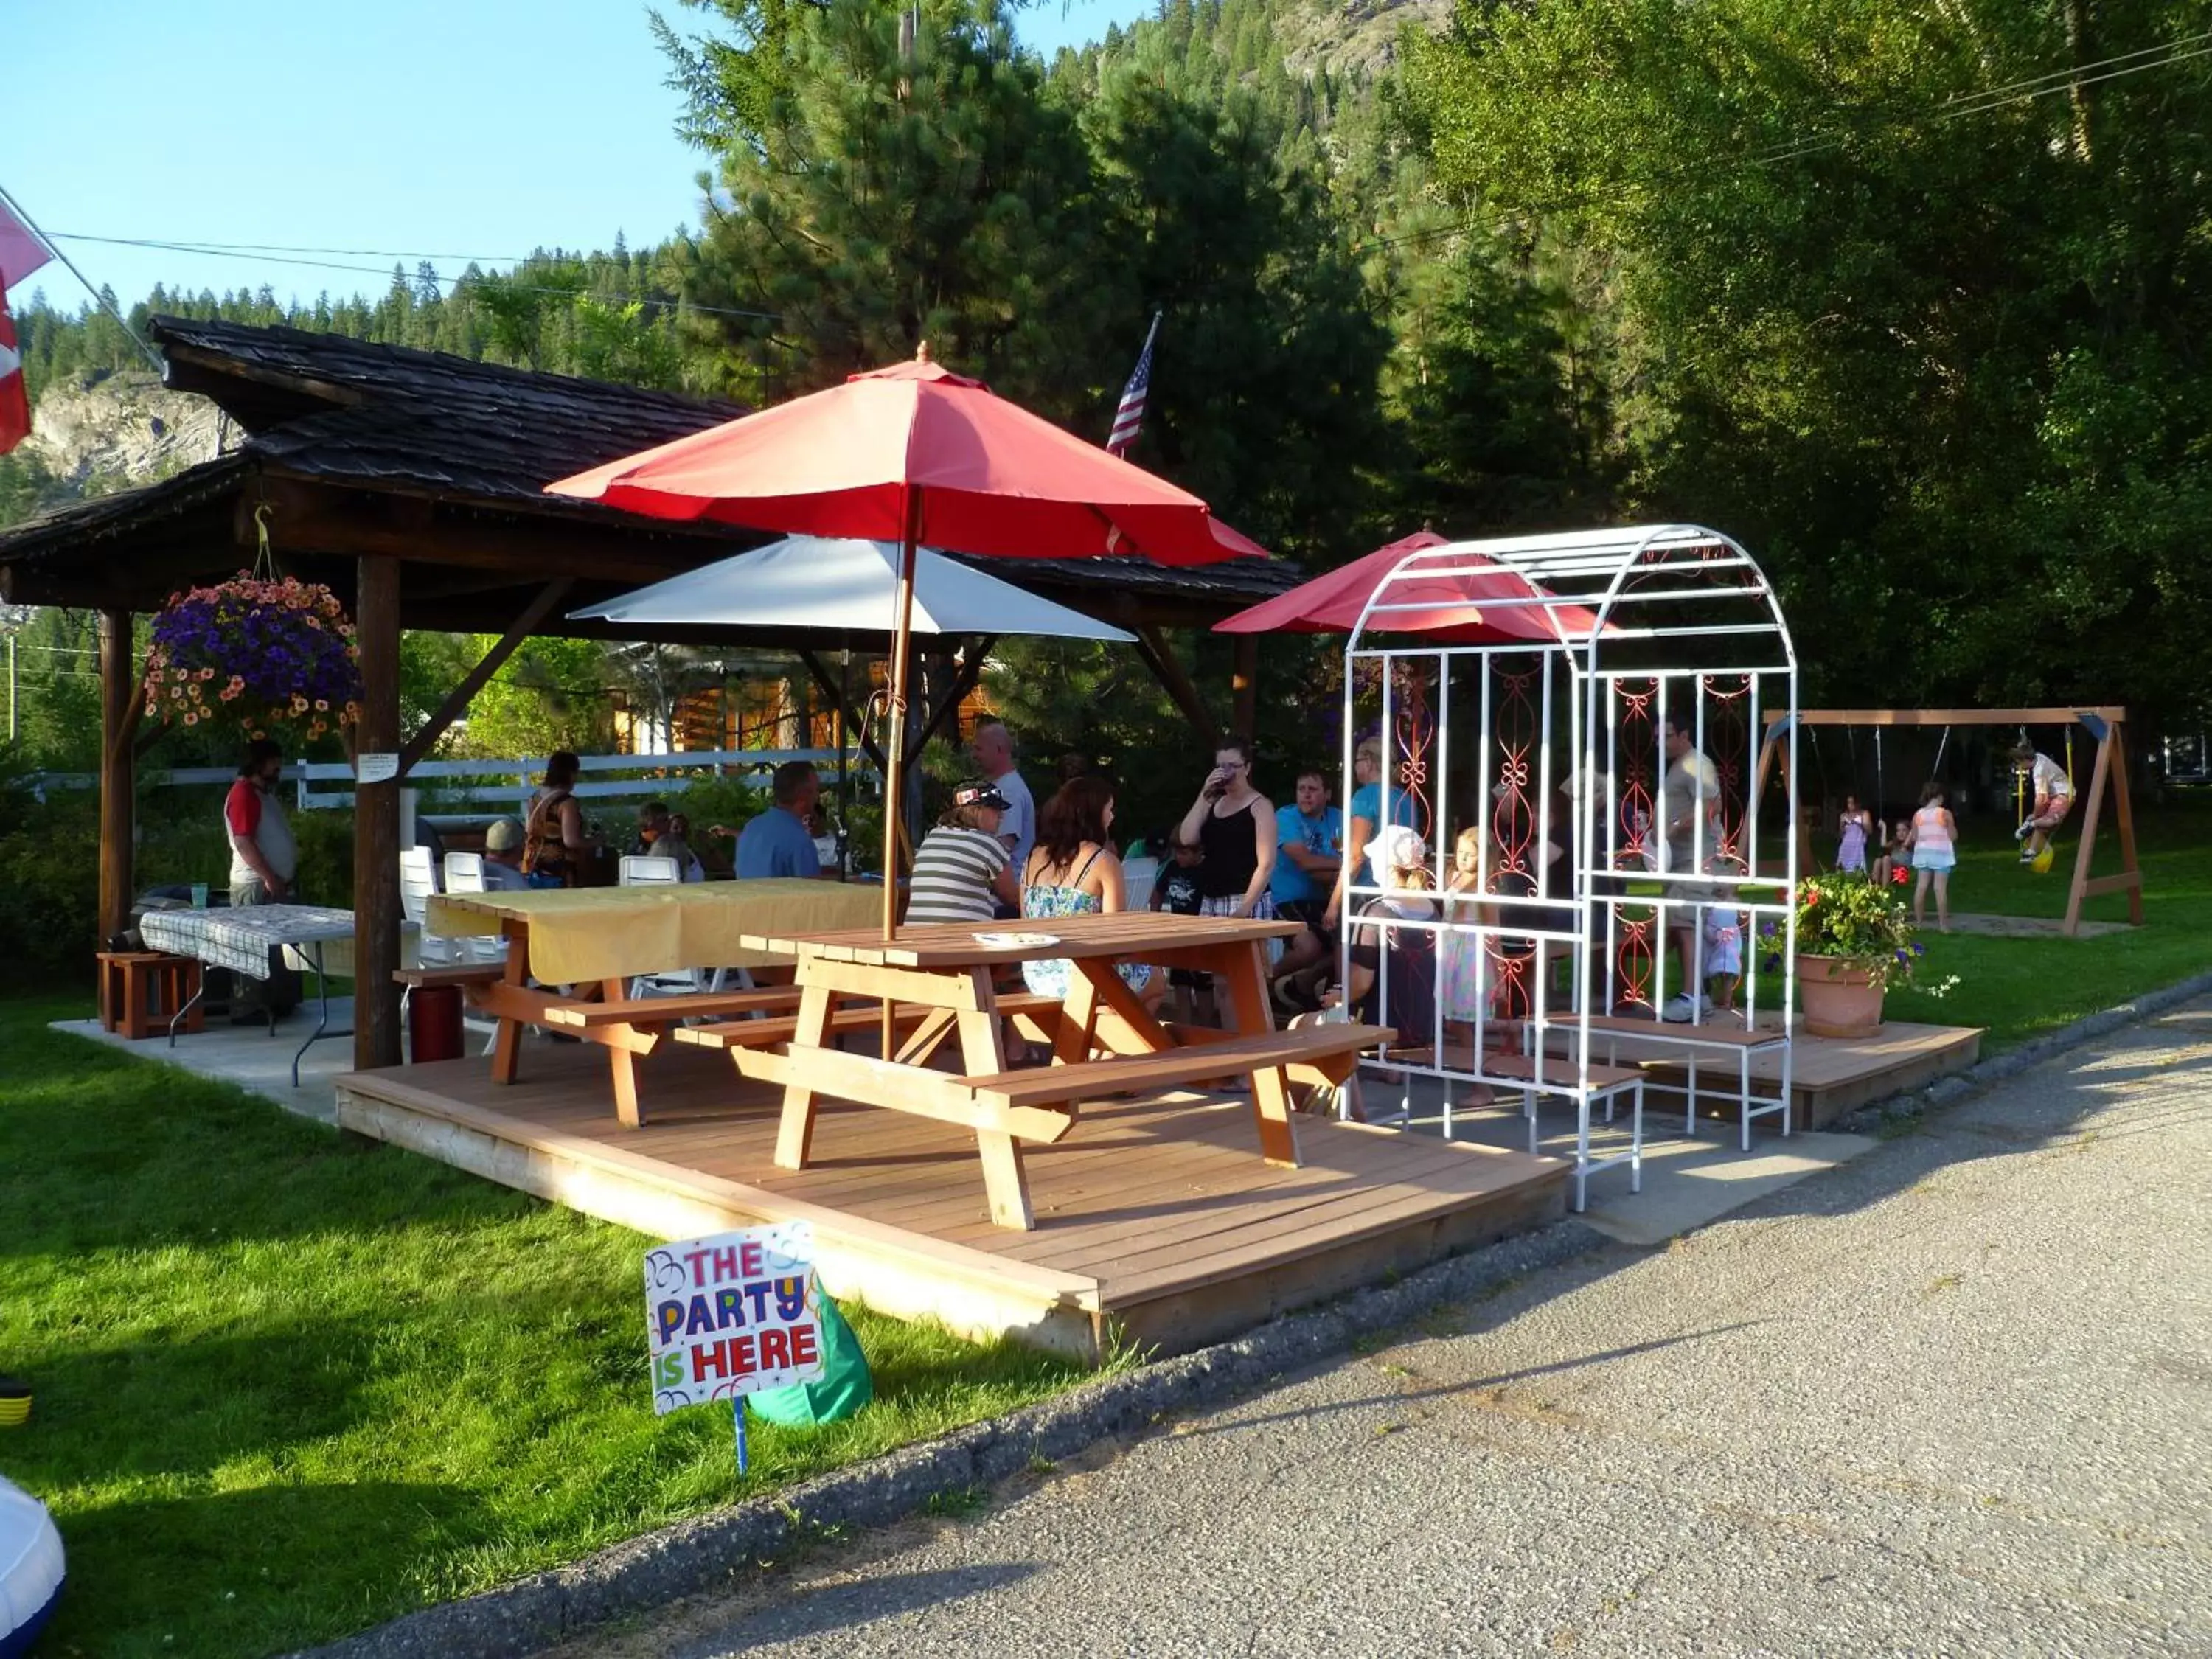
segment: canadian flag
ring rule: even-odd
[[[12,451],[30,431],[30,411],[15,330],[6,307],[4,287],[0,289],[0,456]]]
[[[34,229],[15,212],[4,194],[0,192],[0,456],[12,451],[30,431],[30,413],[16,331],[6,306],[6,285],[25,280],[54,257]]]

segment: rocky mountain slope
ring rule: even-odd
[[[242,435],[208,399],[166,389],[150,372],[125,371],[105,375],[89,382],[48,386],[37,401],[25,450],[70,492],[88,496],[159,480],[237,446]]]

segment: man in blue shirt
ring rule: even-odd
[[[1373,860],[1382,847],[1379,835],[1386,811],[1391,824],[1414,827],[1417,816],[1412,797],[1403,792],[1385,790],[1382,740],[1372,737],[1362,740],[1355,750],[1353,772],[1355,788],[1349,803],[1348,856],[1341,862],[1322,918],[1327,927],[1335,928],[1345,908],[1346,886],[1356,883],[1382,885],[1384,872],[1373,868]],[[1360,907],[1355,902],[1348,907],[1356,912]]]
[[[736,845],[735,874],[738,878],[816,878],[823,873],[810,823],[820,793],[820,781],[811,763],[793,760],[779,766],[773,775],[771,788],[774,804],[745,824]]]
[[[1296,781],[1295,804],[1283,806],[1277,812],[1279,854],[1270,881],[1277,917],[1303,923],[1305,929],[1289,941],[1277,972],[1294,972],[1323,961],[1331,946],[1322,915],[1343,860],[1343,821],[1341,813],[1328,803],[1329,789],[1324,775],[1316,769],[1301,773]]]

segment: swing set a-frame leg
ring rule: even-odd
[[[2115,891],[2127,892],[2130,925],[2143,926],[2142,878],[2136,843],[2122,729],[2115,721],[2100,731],[2062,933],[2066,938],[2078,937],[2082,905],[2087,897]],[[2115,818],[2120,845],[2122,869],[2109,877],[2091,878],[2090,866],[2107,780],[2113,789]]]

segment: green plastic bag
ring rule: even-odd
[[[873,1399],[872,1376],[860,1340],[831,1298],[817,1290],[823,1370],[815,1379],[783,1389],[765,1390],[748,1395],[751,1411],[763,1420],[787,1426],[809,1426],[840,1421],[856,1413]]]

